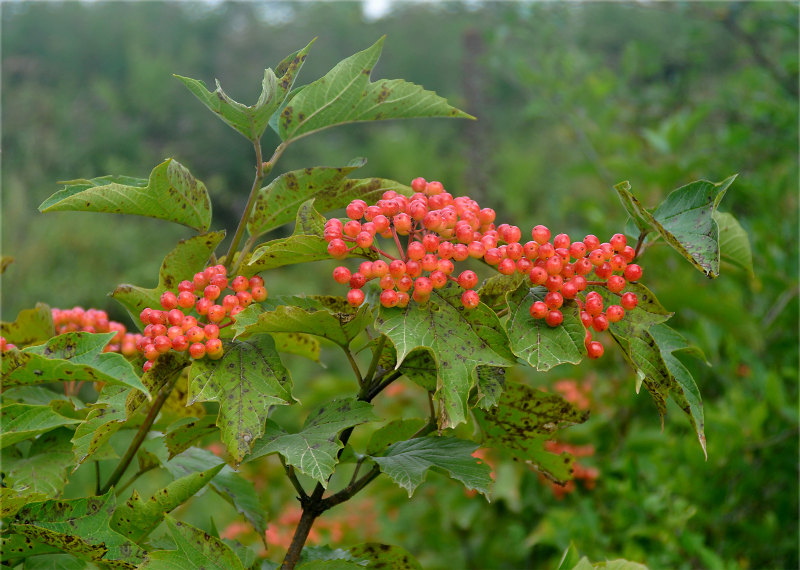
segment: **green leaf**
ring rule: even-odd
[[[436,391],[438,380],[436,362],[431,354],[427,349],[421,348],[413,350],[405,357],[398,367],[397,352],[392,342],[385,342],[382,354],[379,359],[379,365],[386,370],[396,369],[412,381],[427,391],[432,393]],[[375,339],[370,344],[375,345],[379,339]]]
[[[190,369],[189,396],[190,403],[197,401],[218,401],[220,406],[217,424],[221,430],[222,440],[236,461],[241,462],[250,451],[254,443],[264,432],[264,422],[267,417],[270,406],[292,404],[294,400],[291,394],[291,379],[288,371],[283,365],[272,338],[267,335],[260,335],[250,340],[224,341],[224,356],[218,360],[203,359],[194,361]]]
[[[25,563],[24,570],[82,570],[90,568],[87,562],[68,554],[47,554],[29,558]]]
[[[36,308],[21,310],[15,321],[11,323],[3,322],[0,326],[0,336],[4,337],[6,341],[22,347],[48,340],[55,335],[55,329],[53,321],[51,308],[43,303],[37,303]]]
[[[523,281],[527,281],[526,277],[517,272],[510,275],[497,274],[485,280],[482,285],[477,291],[482,302],[496,310],[501,309],[506,307],[506,294],[510,291],[517,289]]]
[[[514,354],[523,359],[538,371],[546,371],[560,364],[567,363],[578,364],[585,355],[584,339],[585,330],[578,315],[577,304],[568,300],[561,309],[564,316],[563,324],[552,328],[541,319],[534,319],[530,314],[530,305],[536,301],[543,301],[547,291],[544,287],[530,288],[527,282],[523,282],[517,288],[507,294],[507,301],[510,313],[506,324],[508,336],[511,341],[510,347]]]
[[[65,187],[51,196],[38,207],[41,212],[66,211],[83,211],[138,215],[172,221],[202,232],[208,231],[211,221],[211,202],[205,185],[193,177],[185,167],[173,159],[168,159],[153,169],[148,180],[116,176],[105,176],[89,180],[81,179],[64,182]]]
[[[226,464],[219,473],[211,480],[210,485],[219,495],[228,502],[252,524],[258,534],[263,537],[267,524],[266,510],[261,504],[257,493],[252,482],[241,476]],[[217,465],[224,464],[223,460],[207,450],[194,447],[187,450],[171,459],[163,465],[173,477],[184,477],[196,472],[210,469]]]
[[[260,189],[252,214],[247,223],[247,230],[251,236],[259,236],[271,230],[294,220],[300,205],[310,199],[314,199],[314,208],[319,212],[325,212],[346,206],[357,197],[371,203],[377,201],[386,191],[391,190],[404,195],[411,195],[412,191],[410,187],[391,180],[377,178],[359,179],[345,179],[348,174],[366,163],[366,159],[357,158],[344,167],[317,167],[287,172],[274,179],[270,184]]]
[[[148,568],[162,570],[184,570],[188,569],[207,570],[217,569],[222,570],[244,570],[244,567],[234,552],[225,543],[203,531],[166,515],[167,526],[177,546],[177,550],[168,550],[150,551],[147,560],[138,568]]]
[[[674,354],[679,352],[699,355],[703,359],[702,352],[690,345],[678,332],[664,324],[659,324],[650,328],[650,333],[657,344],[666,366],[676,384],[672,384],[670,396],[687,415],[691,424],[697,435],[705,456],[707,457],[706,440],[704,432],[704,417],[702,399],[698,388],[691,373],[686,367]]]
[[[752,281],[755,277],[750,240],[747,233],[732,214],[714,211],[713,218],[719,228],[719,245],[721,260],[741,269],[747,273]]]
[[[127,502],[117,507],[114,513],[110,524],[111,528],[134,542],[139,543],[155,529],[162,521],[165,515],[192,497],[201,489],[207,485],[210,481],[225,466],[221,464],[207,470],[193,473],[172,482],[164,488],[157,491],[145,503],[135,490]]]
[[[427,117],[456,117],[471,118],[469,115],[447,104],[446,100],[416,85],[400,80],[382,80],[372,83],[368,78],[380,55],[384,39],[380,38],[373,46],[342,61],[323,77],[298,92],[281,112],[278,123],[280,136],[283,141],[293,140],[325,128],[350,122],[402,118]]]
[[[618,194],[623,206],[630,216],[641,233],[646,234],[653,230],[652,223],[652,215],[644,208],[636,197],[630,192],[631,186],[628,181],[624,181],[614,186]]]
[[[406,550],[399,546],[376,543],[365,543],[348,549],[351,555],[357,558],[369,560],[368,567],[381,568],[390,568],[394,570],[422,570],[421,564]]]
[[[257,319],[252,318],[258,309],[247,309],[237,315],[237,320],[232,326],[237,338],[263,333],[305,333],[325,338],[345,348],[369,325],[372,319],[372,311],[367,303],[356,309],[347,304],[343,298],[331,297],[289,297],[281,300],[287,304],[278,305],[275,310],[263,312],[257,315]],[[244,320],[239,317],[245,315]]]
[[[420,418],[409,418],[411,419],[394,420],[390,422],[373,432],[367,445],[365,453],[368,455],[381,455],[391,444],[409,439],[419,431],[428,421]]]
[[[116,334],[115,332],[104,333],[70,332],[53,338],[43,345],[31,346],[20,351],[13,349],[4,354],[2,362],[2,383],[4,387],[70,381],[102,382],[112,384],[121,385],[139,390],[149,398],[149,394],[129,361],[119,353],[103,352],[104,348]]]
[[[172,425],[165,437],[165,444],[169,451],[169,457],[170,459],[188,449],[197,440],[217,431],[216,420],[213,415],[208,415],[200,419],[190,418],[186,418]]]
[[[300,432],[293,434],[287,433],[277,424],[271,420],[267,420],[267,427],[263,438],[258,441],[249,460],[273,453],[280,453],[288,463],[319,482],[325,487],[337,463],[337,453],[343,446],[338,437],[339,433],[346,428],[377,419],[370,404],[353,398],[333,401],[318,407],[310,414]]]
[[[104,459],[110,457],[116,457],[116,453],[108,447],[104,447],[113,434],[121,428],[125,422],[127,417],[125,407],[128,390],[119,386],[105,386],[101,392],[96,402],[90,406],[91,410],[84,421],[77,428],[72,439],[75,465],[76,470],[87,458]]]
[[[13,515],[25,506],[31,503],[45,501],[49,496],[45,493],[34,491],[27,487],[22,490],[18,490],[10,487],[0,487],[0,517],[4,518]],[[4,465],[3,470],[4,476],[8,467]],[[4,456],[3,463],[7,461]],[[4,546],[3,551],[6,551]]]
[[[646,329],[653,325],[662,323],[670,319],[674,313],[665,309],[653,292],[640,283],[627,283],[625,292],[634,292],[638,299],[638,304],[633,310],[626,310],[624,319],[610,325],[611,329],[621,336],[631,336],[635,330]],[[593,291],[599,293],[603,298],[605,308],[612,304],[619,304],[619,296],[609,292],[607,288],[598,286],[590,286],[586,289],[586,293]]]
[[[508,338],[501,323],[493,311],[483,304],[471,310],[464,309],[460,302],[460,288],[452,284],[432,292],[429,302],[422,306],[412,301],[406,308],[381,308],[376,321],[376,329],[389,337],[397,351],[397,358],[400,363],[415,349],[422,348],[429,350],[435,360],[440,381],[437,387],[436,397],[441,403],[439,411],[439,427],[443,429],[456,426],[466,420],[466,406],[469,393],[476,381],[475,369],[479,365],[503,366],[514,362],[514,357],[508,349]]]
[[[185,353],[171,351],[158,356],[151,369],[144,373],[141,380],[151,394],[157,394],[172,380],[185,369],[191,360]],[[130,392],[126,400],[125,407],[128,419],[137,412],[144,409],[149,401],[140,392]],[[177,383],[171,388],[174,392]]]
[[[80,423],[80,420],[66,417],[55,412],[50,406],[30,405],[15,403],[11,403],[0,408],[0,448],[4,448],[14,444],[63,426]]]
[[[210,257],[225,236],[225,232],[221,231],[195,236],[191,238],[179,241],[175,248],[163,260],[159,274],[159,283],[155,288],[147,289],[132,285],[124,284],[117,287],[112,296],[126,307],[131,314],[134,322],[140,324],[139,315],[144,308],[148,307],[155,308],[160,307],[160,296],[165,290],[177,291],[178,284],[183,280],[191,280],[195,273],[204,269]]]
[[[11,526],[12,530],[29,538],[58,548],[85,560],[118,567],[133,568],[144,560],[145,552],[139,547],[111,529],[109,523],[115,507],[115,498],[112,492],[102,496],[67,500],[55,500],[32,504],[18,513],[14,522]]]
[[[477,369],[477,391],[474,405],[482,409],[487,410],[497,405],[505,385],[505,380],[506,368],[491,366],[479,366]]]
[[[272,69],[265,69],[260,96],[255,105],[247,106],[233,100],[223,91],[219,81],[216,81],[216,89],[213,93],[208,91],[203,82],[185,77],[175,75],[201,102],[227,124],[253,142],[258,141],[268,125],[270,118],[280,106],[289,92],[313,42],[313,40],[307,46],[284,59],[277,68],[277,74],[283,75],[279,78]]]
[[[312,198],[304,203],[298,208],[294,232],[290,237],[273,240],[265,243],[255,250],[239,271],[244,275],[251,276],[268,269],[294,264],[333,259],[327,251],[328,244],[323,237],[325,218],[314,209]],[[363,257],[369,259],[377,259],[377,253],[369,249],[357,248],[349,253],[347,257]]]
[[[72,464],[72,457],[70,439],[72,433],[71,429],[64,428],[51,431],[39,437],[33,441],[25,457],[20,454],[14,449],[4,450],[2,457],[3,482],[4,488],[17,497],[29,497],[29,502],[58,497],[66,486],[68,477],[68,471]],[[4,514],[7,507],[4,500],[3,507]]]
[[[407,490],[410,498],[414,491],[423,481],[431,468],[449,473],[451,477],[462,482],[467,489],[473,489],[487,496],[491,484],[490,467],[471,455],[479,446],[473,442],[449,437],[434,437],[428,436],[399,442],[390,446],[382,456],[370,456],[380,467],[381,471],[386,474],[397,484]]]
[[[585,422],[589,418],[589,413],[580,411],[560,396],[531,388],[523,384],[508,382],[497,406],[488,410],[474,410],[475,416],[484,434],[483,445],[507,449],[517,458],[528,463],[553,480],[563,484],[571,477],[573,459],[569,454],[556,455],[545,450],[544,445],[545,441],[552,439],[557,430],[567,426]]]
[[[309,359],[315,362],[319,362],[320,356],[320,343],[317,339],[310,335],[301,333],[277,333],[271,333],[276,345],[276,349],[280,352],[299,355]]]
[[[578,551],[574,544],[571,541],[569,547],[565,551],[558,566],[555,570],[571,570],[580,561],[580,556]]]

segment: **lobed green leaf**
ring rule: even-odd
[[[23,404],[19,403],[11,403],[0,408],[0,448],[5,448],[16,443],[39,435],[63,426],[80,423],[80,420],[66,417],[58,413],[49,406]]]
[[[39,343],[49,339],[55,335],[55,327],[53,321],[51,308],[43,303],[37,303],[35,308],[20,311],[15,321],[10,323],[4,322],[0,325],[0,334],[9,342],[21,347]]]
[[[59,496],[67,483],[69,470],[72,465],[72,457],[70,439],[72,432],[68,427],[51,431],[35,439],[24,456],[16,448],[4,449],[2,457],[2,465],[4,490],[8,491],[15,512],[25,504],[18,504],[17,499],[27,497],[29,503]],[[5,511],[10,506],[3,501],[3,517],[13,513]]]
[[[114,433],[122,427],[127,417],[125,407],[128,390],[119,386],[104,386],[96,402],[90,405],[90,411],[86,418],[76,429],[72,439],[74,459],[76,469],[88,458],[102,459],[116,457],[116,453],[109,447],[105,445]]]
[[[138,215],[176,222],[201,232],[208,231],[211,221],[211,202],[205,185],[193,177],[185,167],[173,159],[168,159],[153,169],[148,180],[116,176],[105,176],[89,180],[81,179],[64,182],[65,187],[51,196],[38,207],[42,213],[57,211],[83,211]]]
[[[177,548],[173,550],[161,550],[151,551],[143,564],[138,567],[162,570],[185,570],[189,569],[206,570],[244,570],[244,566],[234,552],[221,540],[184,522],[178,521],[167,515],[165,519],[170,533],[175,542]]]

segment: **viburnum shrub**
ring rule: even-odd
[[[672,192],[655,209],[645,209],[625,182],[614,187],[632,221],[624,228],[610,228],[605,242],[595,235],[568,235],[543,224],[521,229],[447,183],[427,179],[410,164],[407,184],[380,178],[352,178],[364,158],[336,167],[314,166],[273,176],[277,163],[294,141],[339,124],[416,117],[471,118],[435,94],[403,80],[370,80],[382,47],[382,39],[307,85],[294,86],[311,44],[264,72],[260,98],[250,107],[232,100],[219,86],[211,93],[200,80],[177,77],[202,103],[253,144],[255,175],[246,206],[225,250],[220,249],[226,231],[211,231],[211,200],[205,185],[171,157],[155,167],[147,180],[115,175],[69,181],[39,207],[42,212],[74,210],[142,215],[183,224],[198,233],[178,243],[164,259],[155,288],[121,284],[111,295],[128,311],[135,333],[97,309],[53,309],[42,303],[2,325],[2,556],[11,565],[73,566],[74,557],[105,567],[172,567],[269,568],[283,555],[282,568],[316,568],[326,559],[344,567],[420,567],[401,546],[368,543],[341,549],[302,550],[316,520],[384,476],[412,494],[432,470],[450,475],[470,492],[490,496],[491,468],[480,457],[515,457],[561,488],[577,474],[591,485],[599,471],[575,466],[566,443],[553,443],[560,428],[586,421],[589,414],[561,396],[504,378],[508,367],[519,366],[541,371],[599,357],[612,348],[634,369],[637,392],[642,384],[651,394],[662,417],[669,397],[685,412],[705,452],[702,403],[692,376],[675,354],[697,350],[665,323],[672,315],[646,286],[641,256],[651,244],[666,243],[709,277],[718,276],[720,256],[716,206],[733,180],[693,182]],[[261,537],[292,534],[285,554],[252,550],[218,535],[213,517],[201,530],[170,513],[208,487],[223,497],[251,528]],[[310,409],[296,401],[285,353],[317,360],[332,358],[321,346],[341,351],[353,373],[348,389]],[[284,473],[298,499],[299,516],[270,520],[248,473]],[[271,277],[287,265],[314,263],[325,265],[334,283],[268,298]],[[372,404],[397,397],[393,384],[405,376],[428,404],[389,418]],[[266,161],[260,140],[269,128],[281,139]],[[77,471],[97,480],[94,492],[79,485]],[[291,413],[272,413],[290,405],[298,421],[286,421]],[[293,222],[292,234],[268,235]],[[163,478],[139,480],[152,470]]]

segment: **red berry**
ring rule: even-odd
[[[386,289],[381,292],[380,298],[380,303],[385,307],[390,308],[396,306],[398,301],[398,296],[397,292],[392,289]]]
[[[245,308],[250,305],[253,301],[252,294],[247,291],[241,291],[237,293],[236,292],[236,296],[239,301],[239,307]]]
[[[360,306],[364,302],[365,296],[364,292],[360,289],[351,289],[347,295],[347,300],[350,305],[356,307]]]
[[[257,302],[262,302],[267,299],[268,295],[267,289],[262,285],[256,286],[251,288],[252,299]]]
[[[346,212],[349,218],[353,220],[360,220],[363,216],[364,212],[367,208],[367,204],[362,200],[358,199],[353,201],[346,207]]]
[[[536,301],[531,304],[529,311],[532,317],[536,319],[540,319],[545,317],[549,311],[548,307],[544,302],[540,301]]]
[[[219,329],[218,325],[212,323],[208,323],[203,328],[203,332],[206,339],[214,339],[219,337]]]
[[[560,308],[563,304],[563,296],[558,292],[553,291],[548,293],[545,297],[544,301],[546,306],[550,309],[556,309]]]
[[[515,261],[509,258],[504,258],[498,265],[498,270],[501,274],[506,275],[511,275],[516,272],[517,267]]]
[[[203,358],[206,354],[206,348],[204,343],[200,342],[195,342],[189,346],[189,352],[190,356],[194,359],[198,359]]]
[[[636,252],[634,248],[630,246],[626,246],[620,253],[626,260],[629,263],[633,261],[636,255]]]
[[[193,308],[196,302],[196,298],[193,292],[185,291],[181,291],[177,297],[177,304],[181,307],[187,309]]]
[[[172,339],[172,349],[176,351],[181,352],[185,350],[189,347],[190,343],[185,335],[181,334]]]
[[[529,273],[529,277],[533,285],[542,285],[547,281],[548,275],[545,269],[538,266],[536,266],[531,269]]]
[[[610,305],[606,310],[606,316],[609,322],[618,322],[624,318],[625,312],[624,308],[619,305]]]
[[[338,259],[346,257],[348,250],[348,245],[341,239],[337,238],[330,241],[327,247],[328,253],[333,257]]]
[[[190,343],[194,343],[204,341],[205,337],[204,329],[199,326],[194,326],[185,331],[185,336]]]
[[[541,225],[536,225],[532,230],[532,236],[533,240],[540,244],[544,244],[550,240],[551,233],[549,229],[545,226]]]
[[[211,306],[208,310],[208,320],[213,323],[217,323],[222,321],[224,319],[228,312],[223,306],[216,304]]]
[[[217,338],[213,338],[215,339],[210,339],[205,342],[205,348],[206,354],[211,360],[216,360],[222,357],[223,353],[223,348],[222,341]]]
[[[587,250],[590,251],[594,250],[600,247],[600,241],[595,235],[589,234],[584,238],[583,242]]]
[[[221,293],[220,287],[216,285],[210,284],[204,288],[204,297],[209,300],[212,301],[216,300],[220,295]]]
[[[607,330],[609,326],[609,321],[605,314],[601,314],[593,317],[592,327],[597,331],[600,332]]]
[[[244,276],[240,275],[231,280],[230,287],[234,292],[238,292],[245,291],[249,288],[249,280]]]
[[[420,295],[429,295],[433,288],[431,281],[426,277],[418,277],[414,282],[414,288],[415,292],[419,292]]]
[[[580,314],[580,318],[583,325],[587,329],[592,326],[593,321],[593,317],[586,311],[581,311]]]
[[[387,274],[380,278],[379,283],[379,287],[384,290],[394,289],[396,284],[395,280],[392,276]]]
[[[627,244],[627,239],[625,235],[617,233],[609,241],[610,245],[613,247],[614,251],[618,252],[623,250]]]
[[[143,353],[144,357],[148,360],[154,360],[161,354],[155,347],[154,343],[148,343],[145,347]]]
[[[624,257],[620,254],[614,254],[609,260],[609,264],[613,271],[621,271],[625,269],[627,265],[627,262]]]
[[[351,288],[356,289],[361,289],[366,283],[366,278],[361,272],[357,272],[352,274],[349,280],[349,284]]]
[[[181,324],[181,327],[184,332],[188,330],[193,327],[197,326],[197,319],[193,316],[185,316]]]
[[[469,270],[465,270],[459,275],[458,280],[458,285],[467,290],[472,289],[477,285],[478,281],[478,277],[473,271]]]
[[[351,277],[351,272],[347,267],[339,266],[334,269],[333,274],[333,278],[336,282],[341,284],[345,284],[349,282]]]
[[[144,372],[148,372],[153,366],[155,361],[151,360],[147,360],[143,365],[143,370]]]
[[[186,280],[184,280],[179,283],[178,287],[178,291],[179,293],[184,291],[193,292],[194,290],[194,285],[192,281]]]
[[[604,351],[604,347],[599,341],[593,341],[587,344],[587,356],[592,359],[598,359],[603,355]]]
[[[412,180],[411,185],[412,189],[416,192],[423,192],[427,184],[427,182],[423,177],[419,177]]]
[[[585,310],[591,315],[596,316],[602,312],[603,308],[603,299],[597,292],[592,292],[587,295],[585,304],[584,305]]]
[[[146,308],[141,311],[140,316],[141,323],[146,325],[151,323],[150,322],[150,314],[153,310],[150,308]]]
[[[563,321],[563,313],[559,310],[550,310],[545,316],[545,321],[550,327],[554,327],[560,325]]]
[[[210,284],[217,286],[221,290],[225,290],[228,286],[228,280],[225,274],[217,274],[210,279]]]
[[[406,273],[409,277],[413,278],[417,277],[421,275],[422,269],[421,265],[416,261],[411,260],[406,263]]]
[[[182,323],[185,316],[181,310],[177,309],[171,309],[167,314],[167,322],[171,325],[179,325]]]
[[[553,244],[555,248],[569,248],[571,243],[569,235],[563,233],[556,235],[553,239]]]
[[[264,282],[263,278],[259,276],[255,276],[250,278],[249,283],[251,289],[259,286],[263,287],[265,283]]]
[[[624,277],[629,281],[638,281],[641,277],[643,272],[640,266],[636,264],[631,264],[626,267],[624,271]]]
[[[608,277],[607,286],[608,290],[614,293],[618,293],[623,290],[626,285],[626,280],[622,276],[616,275],[612,275]]]
[[[558,291],[562,288],[563,284],[563,278],[559,275],[548,275],[545,281],[544,286],[550,291]]]
[[[461,300],[463,306],[467,309],[472,309],[476,308],[479,304],[480,300],[478,293],[471,289],[465,291],[462,293]]]
[[[200,315],[207,315],[209,308],[215,303],[211,300],[204,297],[197,301],[195,308],[196,312]]]
[[[436,270],[438,266],[438,260],[436,256],[432,254],[426,254],[420,261],[420,265],[423,271],[428,271],[428,272]]]
[[[627,292],[622,295],[620,304],[624,309],[629,311],[634,309],[638,303],[638,298],[635,293],[631,292]]]

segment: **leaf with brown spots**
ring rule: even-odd
[[[37,303],[36,308],[21,310],[15,321],[10,323],[4,322],[0,325],[0,335],[4,337],[6,341],[22,347],[48,340],[55,335],[55,328],[53,323],[51,307],[43,303]]]
[[[169,452],[169,459],[171,459],[189,448],[196,441],[210,434],[218,431],[216,424],[216,419],[212,414],[199,419],[195,418],[185,418],[174,424],[170,427],[164,439],[166,445]]]
[[[71,332],[54,337],[44,344],[30,347],[20,350],[13,349],[5,353],[2,362],[2,383],[4,387],[71,381],[102,382],[134,388],[149,398],[149,394],[145,386],[135,372],[130,362],[118,353],[102,351],[116,333],[103,333]]]
[[[172,159],[167,159],[152,170],[148,180],[116,176],[105,176],[88,180],[82,179],[63,182],[65,187],[52,195],[39,206],[40,212],[67,211],[82,211],[137,215],[172,221],[202,232],[208,231],[211,221],[211,202],[205,185],[193,177],[186,167]]]
[[[496,407],[486,410],[474,409],[475,416],[484,434],[482,445],[507,449],[517,458],[528,463],[549,478],[563,484],[571,477],[573,458],[568,454],[556,455],[545,450],[544,442],[553,438],[557,430],[567,426],[585,422],[590,413],[580,411],[559,395],[547,393],[518,383],[507,383]]]
[[[216,401],[220,406],[217,424],[221,431],[222,440],[235,461],[241,462],[264,432],[264,424],[271,406],[292,404],[294,400],[291,394],[292,383],[289,372],[283,365],[272,338],[268,335],[259,335],[251,339],[224,341],[224,356],[218,360],[203,359],[194,361],[190,369],[189,384],[189,402]]]
[[[83,423],[77,427],[72,439],[75,465],[76,470],[87,458],[104,459],[118,457],[111,447],[106,445],[111,436],[123,426],[127,418],[125,407],[128,390],[118,386],[107,385],[102,390],[96,402],[90,405],[90,411]]]
[[[223,468],[225,464],[221,464],[206,470],[193,473],[175,480],[165,487],[154,492],[148,501],[144,501],[135,490],[127,501],[116,508],[110,523],[112,529],[134,542],[139,543],[153,531],[162,521],[165,515],[188,500],[208,484],[215,475]]]
[[[10,493],[21,497],[30,496],[29,502],[59,497],[67,483],[69,469],[73,465],[70,438],[73,432],[70,428],[60,428],[49,432],[35,439],[25,454],[15,453],[16,449],[7,449],[3,451],[2,460],[3,485]],[[4,517],[11,513],[4,512],[7,506],[3,500]]]
[[[206,570],[244,570],[244,566],[234,552],[221,540],[184,522],[178,521],[169,516],[165,516],[167,527],[177,546],[177,550],[161,550],[149,552],[147,560],[138,568],[158,570],[185,570],[189,569]]]
[[[296,93],[280,113],[278,120],[278,133],[283,141],[291,141],[328,127],[354,122],[404,118],[433,117],[472,118],[471,116],[449,105],[445,99],[412,83],[401,80],[381,80],[370,83],[370,75],[381,53],[384,37],[369,48],[342,61],[324,76]]]
[[[403,548],[398,546],[376,543],[365,543],[348,549],[351,555],[357,558],[369,560],[368,568],[372,569],[399,570],[422,570],[422,566],[408,551]]]
[[[253,106],[247,106],[232,99],[223,91],[219,81],[216,81],[216,90],[210,93],[202,81],[175,75],[201,102],[224,122],[253,142],[258,141],[268,125],[270,119],[289,93],[299,72],[314,41],[313,39],[308,45],[288,56],[278,65],[275,72],[271,69],[265,69],[259,100]]]
[[[160,296],[164,291],[169,290],[176,292],[179,284],[182,280],[191,280],[194,274],[204,269],[210,257],[225,236],[224,230],[200,235],[179,241],[175,248],[165,256],[160,269],[158,285],[154,288],[148,289],[132,285],[124,284],[118,286],[111,296],[124,305],[132,315],[133,322],[140,326],[139,314],[146,307],[156,308],[160,307]]]
[[[482,304],[471,310],[464,309],[460,301],[461,289],[452,283],[440,290],[434,290],[427,304],[410,303],[406,308],[381,308],[375,324],[377,330],[388,336],[396,348],[398,366],[416,349],[424,349],[430,352],[435,363],[439,381],[437,387],[436,397],[440,403],[439,416],[439,427],[443,429],[456,426],[466,420],[467,401],[470,391],[476,384],[476,366],[481,365],[505,366],[513,363],[515,358],[508,348],[509,340],[501,322],[490,308]]]
[[[11,527],[13,531],[29,538],[58,548],[85,560],[114,567],[131,568],[144,561],[146,553],[138,546],[110,528],[109,523],[115,508],[115,498],[112,491],[103,496],[66,500],[53,500],[33,504],[19,511]]]
[[[338,460],[336,455],[343,446],[337,435],[347,428],[378,419],[375,415],[371,404],[351,398],[328,402],[312,411],[299,433],[288,433],[272,420],[267,420],[267,426],[263,438],[257,442],[248,461],[273,453],[280,453],[289,464],[326,486]]]
[[[69,418],[57,413],[51,406],[21,404],[23,403],[9,403],[0,408],[0,448],[5,448],[18,442],[26,440],[63,426],[80,423],[80,420]]]

